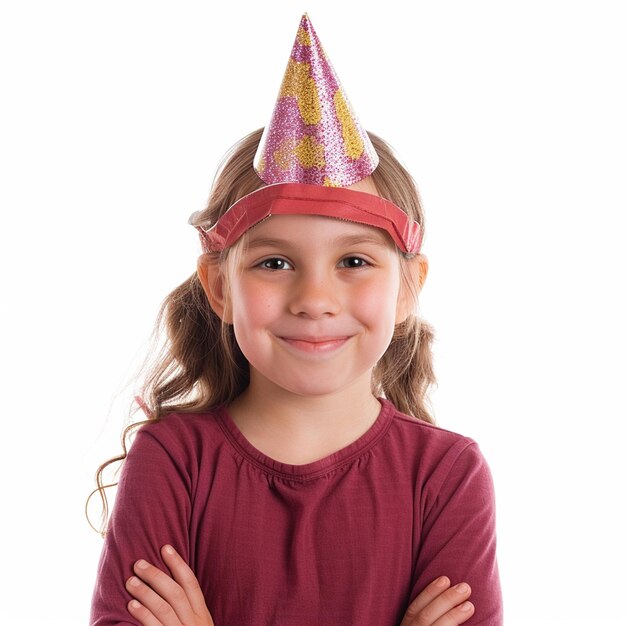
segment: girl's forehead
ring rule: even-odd
[[[314,215],[272,215],[249,230],[246,237],[245,249],[252,250],[261,247],[279,247],[309,250],[320,248],[360,245],[374,245],[389,252],[394,251],[396,247],[390,236],[383,230],[372,226],[360,224],[337,218]]]

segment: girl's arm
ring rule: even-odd
[[[422,519],[419,554],[414,572],[411,598],[415,598],[434,579],[444,574],[450,577],[453,586],[464,581],[472,587],[472,602],[476,609],[471,619],[466,622],[468,626],[502,626],[502,602],[496,555],[495,499],[492,478],[488,467],[476,443],[468,439],[466,444],[453,451],[454,457],[437,469],[425,487],[423,496],[427,504]]]
[[[141,623],[129,613],[127,607],[133,596],[125,588],[125,582],[133,573],[133,564],[142,557],[164,570],[166,566],[158,547],[170,543],[188,562],[190,554],[188,529],[191,510],[191,476],[185,460],[187,456],[179,439],[172,435],[172,429],[163,428],[163,423],[145,425],[139,429],[123,466],[113,508],[100,559],[92,601],[90,626],[137,626]]]
[[[171,546],[165,545],[161,550],[163,560],[172,576],[142,560],[137,562],[134,567],[135,575],[127,581],[126,586],[129,592],[136,599],[128,603],[128,612],[143,626],[215,626],[207,607],[199,584],[194,574],[185,561]],[[411,604],[400,626],[455,626],[462,624],[472,616],[474,609],[472,604],[466,601],[471,593],[469,587],[462,591],[450,587],[450,580],[443,575],[425,588]]]

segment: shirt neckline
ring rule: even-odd
[[[222,429],[232,446],[244,457],[255,466],[268,473],[285,478],[294,479],[302,481],[316,479],[361,456],[378,442],[388,429],[391,423],[395,408],[389,400],[382,398],[378,398],[381,405],[381,409],[375,421],[366,432],[353,442],[341,449],[321,459],[309,463],[296,465],[280,462],[268,456],[251,444],[239,429],[230,415],[226,406],[222,405],[215,410]]]

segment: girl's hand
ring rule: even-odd
[[[126,589],[135,599],[128,603],[129,613],[144,626],[214,626],[198,581],[192,570],[171,546],[166,545],[161,548],[162,557],[172,574],[172,578],[156,567],[142,560],[136,562],[134,566],[136,577],[129,578],[126,582]]]
[[[144,561],[138,561],[133,568],[138,577],[131,577],[126,584],[126,588],[135,599],[128,604],[128,611],[144,626],[214,626],[198,582],[193,572],[172,547],[165,545],[161,551],[164,561],[172,573],[173,578]],[[474,614],[474,606],[469,602],[465,602],[472,592],[468,584],[462,583],[450,589],[450,580],[445,576],[437,579],[423,590],[409,606],[400,626],[457,626],[468,620]]]
[[[426,587],[414,600],[409,606],[400,626],[457,626],[468,620],[474,614],[474,607],[471,602],[466,601],[471,593],[470,587],[465,583],[461,583],[450,589],[450,580],[443,575]]]

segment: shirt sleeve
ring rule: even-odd
[[[90,624],[94,626],[140,626],[127,610],[127,606],[132,597],[125,589],[125,582],[133,573],[132,566],[137,559],[143,558],[169,574],[160,554],[160,548],[168,542],[189,562],[189,541],[188,530],[191,507],[189,472],[185,468],[182,454],[176,452],[177,444],[171,437],[163,436],[163,429],[159,430],[161,424],[150,424],[140,428],[131,446],[123,466],[98,568],[92,600]]]
[[[475,613],[463,626],[502,626],[502,601],[496,554],[495,496],[491,472],[476,443],[470,440],[463,440],[460,446],[453,447],[447,458],[433,474],[425,487],[424,499],[426,503],[421,530],[420,545],[414,572],[411,601],[430,583],[440,576],[447,575],[453,585],[466,581],[472,588],[470,600],[475,605]]]

